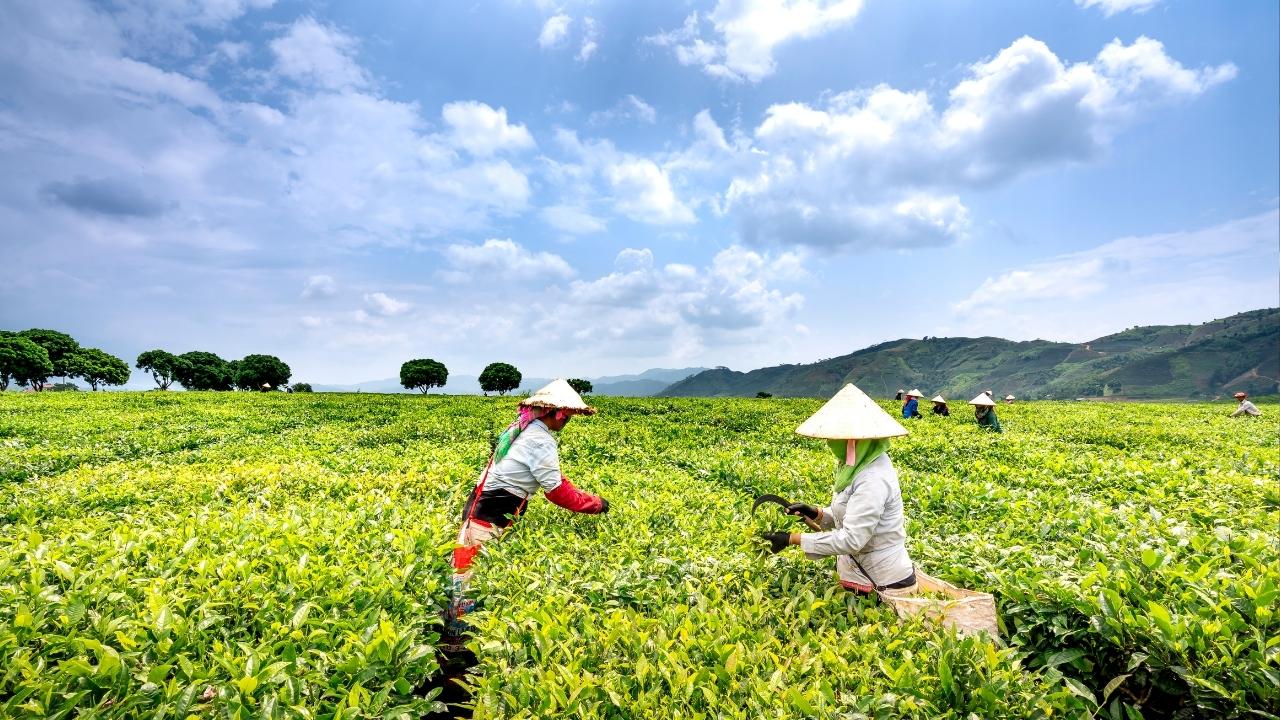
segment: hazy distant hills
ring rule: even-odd
[[[636,396],[648,396],[657,394],[673,383],[708,369],[701,367],[677,369],[660,368],[650,369],[638,374],[585,378],[593,383],[593,393],[599,395]],[[395,393],[417,392],[404,389],[396,377],[347,385],[313,385],[317,392],[356,392]],[[432,389],[432,393],[455,394],[481,394],[478,378],[473,376],[450,374],[448,383],[442,388]],[[518,392],[533,391],[550,382],[551,378],[524,377]]]
[[[846,355],[809,364],[773,366],[743,373],[717,367],[672,384],[660,394],[668,396],[723,396],[754,397],[760,390],[778,396],[828,397],[849,381],[873,396],[892,396],[898,389],[918,387],[930,397],[939,392],[950,399],[967,400],[985,388],[1027,399],[1113,396],[1136,398],[1211,398],[1241,390],[1253,394],[1276,394],[1280,375],[1280,309],[1274,308],[1246,312],[1205,324],[1138,327],[1081,344],[1044,341],[1016,342],[993,337],[904,339],[887,342]]]

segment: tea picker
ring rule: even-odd
[[[950,414],[948,404],[945,398],[940,394],[931,399],[933,406],[932,411],[934,415],[944,416],[949,417]]]
[[[995,403],[993,399],[987,392],[979,394],[968,403],[975,407],[975,419],[979,426],[993,431],[997,433],[1002,433],[1002,429],[995,411]]]
[[[797,434],[825,440],[836,459],[832,504],[821,508],[767,494],[757,497],[752,513],[765,503],[778,504],[786,513],[800,517],[813,532],[795,533],[778,531],[761,534],[775,554],[798,544],[810,560],[835,555],[838,581],[848,590],[875,595],[902,616],[920,614],[962,632],[982,631],[999,638],[993,596],[961,589],[918,571],[907,552],[902,497],[896,471],[887,452],[891,438],[908,435],[907,430],[853,384],[848,384],[796,430]],[[939,600],[912,595],[922,591],[938,594],[946,599]]]
[[[869,593],[880,587],[900,589],[912,588],[916,583],[914,567],[906,549],[903,509],[897,474],[888,455],[889,438],[907,435],[907,430],[853,384],[847,385],[795,431],[800,435],[825,439],[836,460],[833,497],[830,506],[817,507],[799,503],[790,504],[786,511],[812,522],[820,531],[809,533],[770,532],[763,535],[776,553],[791,545],[799,545],[810,560],[836,555],[838,579],[845,588]],[[887,582],[881,587],[873,577]]]
[[[1233,397],[1239,401],[1238,408],[1232,413],[1230,417],[1239,417],[1243,415],[1252,416],[1258,416],[1262,414],[1255,404],[1247,399],[1247,394],[1243,392],[1236,392]]]
[[[468,629],[461,619],[476,603],[465,597],[472,574],[471,564],[484,543],[496,539],[522,515],[531,496],[541,488],[552,503],[573,512],[591,514],[608,512],[609,504],[603,498],[578,490],[560,470],[556,434],[576,415],[590,415],[596,413],[564,379],[557,379],[520,402],[518,416],[498,438],[488,463],[480,475],[464,507],[461,526],[452,558],[453,573],[450,591],[450,603],[446,615],[446,635],[458,638]]]
[[[921,418],[922,416],[918,408],[919,401],[923,396],[921,392],[917,389],[913,389],[906,394],[902,412],[903,419],[908,419]]]

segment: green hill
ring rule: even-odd
[[[1081,344],[1037,340],[1018,342],[993,337],[904,339],[887,342],[846,355],[809,364],[767,367],[743,373],[721,368],[705,371],[668,386],[662,396],[754,396],[761,390],[777,396],[828,397],[845,383],[852,382],[873,396],[891,396],[900,388],[919,387],[930,395],[941,392],[945,397],[966,400],[986,388],[1028,399],[1114,396],[1132,398],[1212,398],[1240,390],[1255,394],[1276,394],[1280,375],[1280,309],[1274,308],[1246,312],[1205,324],[1138,327]]]

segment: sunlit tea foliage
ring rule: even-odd
[[[750,516],[751,499],[761,491],[824,504],[830,495],[830,456],[821,443],[791,433],[820,401],[595,398],[600,414],[572,421],[562,434],[562,463],[575,484],[611,500],[605,516],[575,516],[537,499],[515,531],[483,552],[476,564],[472,689],[477,718],[1273,717],[1280,714],[1280,425],[1274,405],[1259,419],[1229,419],[1227,405],[1034,403],[998,407],[1005,434],[983,433],[962,406],[949,418],[926,417],[890,450],[902,478],[912,556],[923,571],[997,596],[1004,639],[961,638],[920,621],[900,623],[887,608],[837,588],[832,561],[808,562],[794,548],[776,557],[761,551],[756,531],[802,528],[769,508]],[[487,457],[490,439],[513,415],[513,397],[156,393],[0,395],[0,718],[415,718],[438,709],[440,617],[449,573],[446,560],[462,501]]]

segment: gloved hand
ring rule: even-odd
[[[609,509],[609,503],[607,499],[601,498],[602,505],[599,513],[602,514],[608,513]]]
[[[786,532],[766,532],[760,534],[760,537],[768,541],[771,547],[771,552],[778,553],[790,545],[790,533]]]
[[[808,518],[816,521],[820,515],[820,510],[816,507],[802,503],[792,503],[785,508],[787,513]]]

